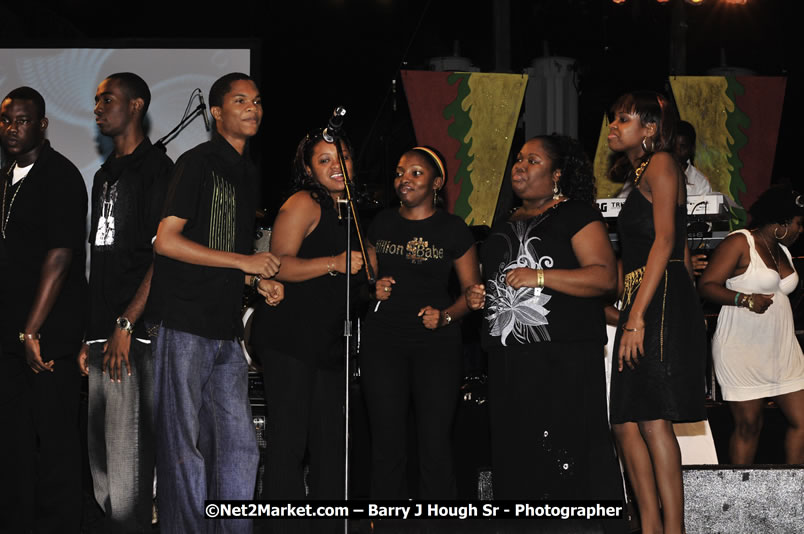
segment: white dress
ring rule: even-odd
[[[786,394],[804,389],[804,354],[794,334],[793,314],[788,296],[798,285],[800,279],[795,271],[783,279],[772,269],[768,268],[757,252],[753,236],[748,230],[738,230],[748,241],[750,252],[750,263],[745,273],[726,280],[726,287],[731,290],[747,294],[773,294],[773,302],[763,314],[758,314],[744,307],[725,305],[721,308],[715,333],[712,339],[712,351],[716,374],[724,399],[728,401],[744,401]],[[780,245],[791,265],[791,257],[787,247]]]

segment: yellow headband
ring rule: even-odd
[[[447,176],[446,175],[445,168],[443,163],[439,157],[433,150],[426,147],[419,146],[411,149],[425,152],[430,156],[437,166],[440,172],[440,175],[446,180]]]

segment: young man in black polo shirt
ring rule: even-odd
[[[82,373],[89,376],[88,451],[95,496],[105,513],[105,532],[149,532],[151,528],[155,440],[153,432],[153,359],[145,327],[140,319],[150,288],[153,256],[152,243],[159,222],[173,162],[144,135],[143,123],[151,97],[146,81],[134,73],[116,73],[105,79],[97,88],[94,112],[99,131],[113,140],[113,152],[95,175],[91,199],[89,323],[79,361]]]
[[[83,332],[86,291],[84,248],[87,196],[83,179],[74,165],[50,147],[44,136],[48,125],[43,97],[30,87],[20,87],[10,92],[0,103],[0,142],[11,163],[0,172],[2,195],[2,237],[7,259],[0,275],[0,343],[3,349],[0,364],[0,428],[5,429],[0,445],[0,489],[0,531],[78,533],[81,518],[80,443],[77,424],[79,404],[80,382],[75,356],[80,347]]]
[[[247,366],[238,339],[242,337],[241,307],[244,281],[258,288],[270,304],[277,304],[283,295],[282,284],[268,279],[277,273],[280,261],[270,253],[251,254],[258,188],[257,170],[244,154],[248,139],[256,134],[263,114],[258,88],[246,74],[231,73],[214,82],[208,98],[217,131],[211,140],[185,153],[177,162],[154,247],[156,251],[152,289],[146,316],[160,324],[153,346],[155,358],[155,399],[159,517],[161,532],[251,532],[250,520],[221,520],[217,526],[204,517],[204,499],[252,499],[259,456],[247,392]]]

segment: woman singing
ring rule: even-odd
[[[393,185],[400,200],[400,207],[386,210],[376,217],[368,232],[368,254],[378,274],[375,293],[377,302],[367,315],[361,352],[362,385],[368,411],[372,444],[371,477],[371,497],[377,499],[405,499],[409,497],[406,469],[406,431],[409,409],[412,403],[418,438],[420,499],[455,499],[456,492],[451,436],[462,376],[462,351],[459,319],[470,311],[470,301],[463,295],[466,289],[479,283],[479,270],[473,237],[463,220],[436,207],[438,192],[444,186],[446,174],[442,160],[433,149],[418,147],[404,153],[398,164]],[[448,290],[449,278],[454,269],[462,291],[456,299]],[[482,305],[482,289],[478,291],[471,305],[476,309]]]
[[[481,250],[486,296],[483,346],[489,353],[489,391],[494,499],[622,499],[622,483],[607,422],[604,365],[605,326],[603,297],[614,292],[616,281],[616,262],[603,219],[594,203],[595,189],[591,165],[578,142],[565,136],[553,135],[530,138],[519,151],[511,171],[511,188],[523,204],[504,221],[494,225]]]
[[[706,346],[706,332],[700,305],[692,281],[686,238],[686,193],[684,177],[671,153],[676,112],[666,97],[654,92],[635,92],[620,97],[613,106],[608,142],[611,149],[626,155],[635,187],[626,199],[618,220],[624,277],[623,309],[620,314],[618,332],[615,340],[610,403],[610,418],[639,507],[642,533],[678,534],[684,531],[683,512],[684,508],[680,450],[672,426],[672,422],[704,420],[704,369]]]
[[[263,365],[267,415],[266,439],[269,444],[263,480],[264,498],[285,500],[322,499],[343,499],[344,393],[343,341],[347,222],[339,220],[337,202],[344,190],[344,178],[334,145],[323,139],[320,130],[304,137],[298,146],[294,163],[294,194],[282,205],[274,223],[271,250],[282,262],[276,278],[285,284],[285,300],[275,308],[259,303],[252,324],[252,342]],[[351,273],[355,274],[362,268],[361,253],[351,251]],[[344,153],[347,171],[352,174],[351,150],[345,142]],[[304,465],[309,465],[309,496],[305,492]]]
[[[754,459],[763,422],[763,404],[765,398],[772,398],[781,409],[789,424],[785,441],[786,463],[791,464],[804,464],[804,355],[794,332],[793,315],[788,295],[800,285],[788,248],[801,234],[804,217],[804,197],[786,187],[773,187],[761,195],[750,208],[751,221],[748,229],[738,230],[726,238],[717,248],[699,283],[699,293],[709,300],[722,305],[712,343],[716,375],[724,398],[728,403],[734,418],[735,426],[729,445],[730,461],[734,464],[751,464]]]

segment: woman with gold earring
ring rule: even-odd
[[[793,315],[788,295],[799,286],[799,279],[787,247],[792,245],[800,235],[804,221],[804,197],[786,187],[773,187],[761,195],[750,208],[751,220],[748,229],[735,230],[718,246],[699,282],[699,293],[709,300],[722,305],[712,343],[712,350],[716,373],[723,397],[728,403],[734,418],[735,426],[729,442],[730,463],[753,464],[763,423],[763,409],[766,398],[772,398],[783,412],[789,424],[785,441],[786,463],[791,464],[804,464],[804,356],[794,333]]]
[[[463,368],[459,319],[483,303],[482,290],[468,295],[468,288],[479,285],[480,277],[474,239],[463,220],[436,207],[439,191],[444,187],[447,175],[443,160],[435,150],[427,147],[416,147],[403,154],[397,165],[394,186],[401,205],[378,214],[367,232],[368,256],[378,276],[375,289],[376,305],[371,308],[365,321],[360,358],[362,385],[368,412],[372,444],[371,477],[371,498],[376,499],[404,499],[415,496],[421,499],[455,499],[457,491],[453,461],[451,431],[458,401]],[[407,446],[406,429],[411,401],[418,435],[419,491],[410,492],[407,487],[406,456]],[[449,293],[449,278],[454,269],[463,293],[457,297]]]

